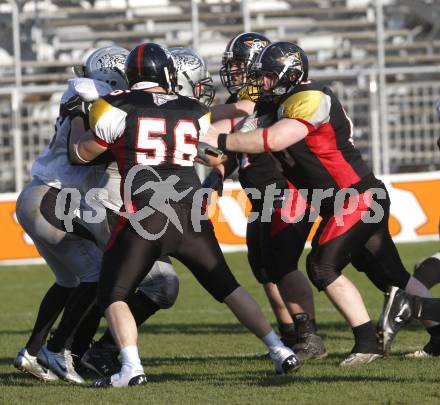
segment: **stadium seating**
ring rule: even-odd
[[[63,83],[72,75],[71,66],[80,63],[88,49],[114,43],[129,48],[142,41],[153,41],[168,46],[197,46],[197,50],[205,57],[215,82],[219,85],[218,72],[222,52],[229,38],[244,29],[245,24],[250,23],[250,29],[265,34],[274,40],[289,40],[297,43],[307,51],[315,78],[324,78],[332,84],[344,101],[355,122],[355,137],[371,162],[371,95],[367,81],[369,69],[377,67],[377,36],[374,0],[248,0],[249,21],[244,16],[243,2],[236,0],[198,0],[198,24],[192,24],[191,0],[84,0],[80,2],[63,0],[36,0],[22,3],[20,11],[23,50],[22,79],[24,86],[33,85],[43,86]],[[440,38],[437,21],[438,11],[431,1],[425,0],[390,0],[385,3],[385,39],[386,67],[400,67],[435,66],[440,63]],[[40,99],[26,98],[23,111],[28,120],[23,128],[23,136],[26,141],[26,170],[34,156],[51,137],[53,117],[44,118],[37,124],[45,103],[56,105],[57,100],[43,90]],[[396,151],[403,150],[398,138],[403,132],[406,152],[394,163],[398,170],[424,160],[418,155],[426,152],[425,162],[430,168],[436,160],[432,143],[435,129],[431,111],[428,134],[425,141],[412,141],[414,129],[405,124],[391,127],[391,145]],[[4,22],[6,35],[0,39],[1,54],[0,63],[0,83],[3,88],[13,87],[15,81],[12,57],[10,10],[7,4],[0,4],[0,23]],[[5,129],[0,138],[0,162],[11,162],[11,147],[8,131],[8,114],[0,115],[0,125]],[[414,75],[410,77],[400,74],[389,77],[389,89],[400,91],[400,86],[416,77],[423,82],[439,80],[439,76],[431,73],[422,77]],[[435,84],[431,95],[425,97],[423,112],[440,96],[439,85]],[[1,164],[0,189],[9,189],[12,182],[4,179],[12,174]],[[410,110],[412,115],[420,112],[417,95],[409,91],[408,96],[414,105]],[[10,98],[5,91],[0,97],[4,112],[9,110]],[[218,100],[225,100],[226,92],[219,87]],[[390,95],[396,109],[400,102]]]

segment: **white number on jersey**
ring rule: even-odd
[[[163,137],[167,133],[166,128],[166,120],[162,118],[140,118],[139,120],[136,144],[136,149],[141,150],[136,152],[136,163],[144,165],[159,165],[164,162],[167,154],[168,146]],[[172,153],[174,164],[182,166],[192,166],[197,153],[198,130],[192,120],[180,120],[174,128],[174,149]],[[153,134],[162,136],[153,136]]]

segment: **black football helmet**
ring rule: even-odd
[[[166,49],[155,43],[144,43],[131,50],[126,60],[125,67],[125,71],[130,88],[134,87],[142,88],[142,85],[137,86],[135,85],[144,82],[155,83],[164,88],[169,92],[175,92],[177,85],[177,73],[171,53]]]
[[[246,32],[235,36],[227,45],[222,60],[222,66],[219,73],[222,83],[232,95],[236,93],[246,84],[248,71],[250,67],[256,59],[258,55],[270,42],[268,38],[261,34],[253,32]]]
[[[290,92],[293,88],[301,82],[307,80],[308,76],[308,59],[306,54],[298,45],[288,42],[275,42],[266,47],[258,56],[250,71],[248,84],[250,90],[256,92],[255,97],[262,98],[276,98]]]

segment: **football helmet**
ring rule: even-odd
[[[232,95],[236,93],[246,84],[248,71],[250,67],[260,53],[270,42],[268,38],[261,34],[253,32],[246,32],[235,36],[227,45],[222,60],[222,66],[219,73],[222,83]]]
[[[166,49],[155,43],[144,43],[131,50],[126,60],[125,71],[130,88],[135,89],[143,89],[151,87],[161,86],[170,93],[175,92],[177,85],[177,74],[171,53]]]
[[[207,69],[205,61],[194,51],[188,48],[176,48],[168,48],[173,57],[177,73],[177,78],[179,90],[179,94],[184,96],[197,98],[208,107],[211,105],[215,95],[215,89],[213,85],[213,81]]]
[[[125,65],[125,61],[129,52],[124,48],[116,46],[108,46],[106,47],[99,48],[88,53],[85,58],[84,64],[73,67],[74,74],[78,77],[82,77],[96,80],[108,83],[114,90],[123,90],[127,88],[127,83],[124,72]]]
[[[293,88],[301,82],[307,80],[308,76],[308,59],[304,51],[298,45],[288,42],[275,42],[266,47],[258,56],[251,68],[249,75],[249,81],[250,89],[257,93],[256,97],[272,98],[276,98],[290,92]]]

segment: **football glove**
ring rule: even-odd
[[[83,101],[79,95],[74,95],[69,98],[66,102],[60,105],[60,116],[64,117],[68,116],[72,119],[77,116],[85,117],[87,114],[89,109],[90,103]]]
[[[212,146],[205,142],[199,141],[197,146],[198,152],[197,156],[200,160],[209,165],[210,163],[210,157],[219,158],[223,160],[223,156],[225,160],[226,159],[226,155],[219,149]]]

